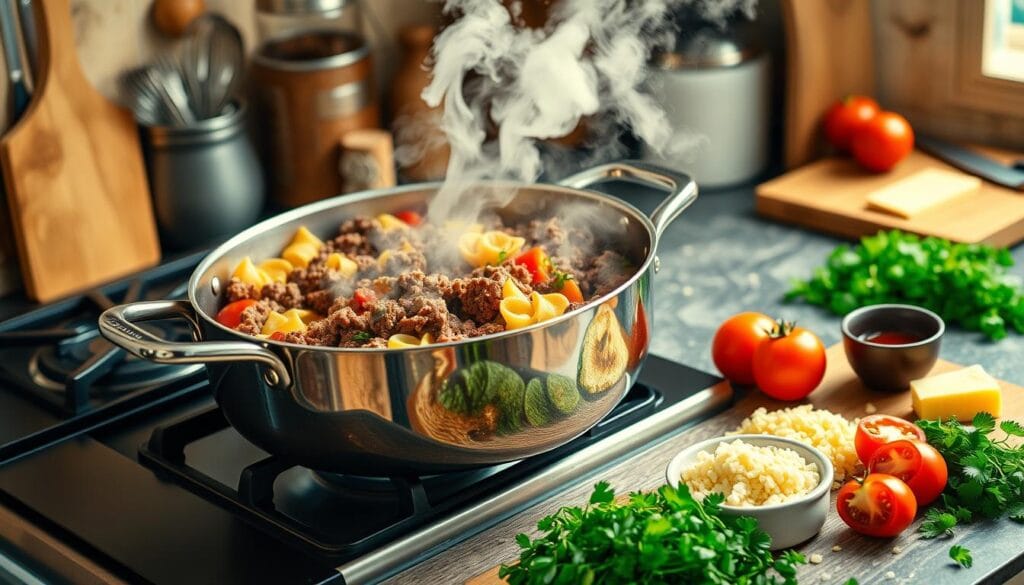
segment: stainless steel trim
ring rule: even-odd
[[[586,480],[623,456],[651,448],[683,430],[685,423],[706,417],[726,407],[733,395],[730,385],[718,384],[693,395],[676,404],[561,460],[523,482],[425,528],[410,534],[392,543],[336,568],[347,585],[373,584],[394,575],[431,556],[439,546],[457,544],[530,506],[545,497]]]
[[[253,63],[268,70],[296,73],[304,73],[320,71],[331,69],[339,69],[350,66],[369,57],[370,48],[366,40],[353,32],[347,31],[345,32],[336,32],[337,35],[351,37],[353,41],[353,49],[326,57],[314,59],[291,60],[281,59],[269,56],[265,52],[271,44],[279,43],[286,39],[279,38],[268,41],[252,54]]]
[[[595,184],[613,180],[623,180],[665,190],[671,193],[650,216],[655,229],[655,234],[659,237],[673,220],[695,201],[698,195],[697,183],[688,175],[663,167],[642,161],[623,161],[610,163],[592,168],[563,179],[558,184],[578,189],[585,189]]]
[[[138,357],[161,363],[184,364],[251,361],[262,363],[274,371],[282,388],[291,386],[291,377],[285,363],[268,348],[252,343],[240,341],[212,341],[183,343],[164,340],[135,325],[135,321],[154,320],[175,317],[189,320],[197,339],[200,331],[191,304],[187,301],[162,300],[142,302],[112,307],[101,315],[99,322],[100,331],[106,338]]]
[[[290,16],[329,15],[340,11],[347,6],[351,0],[257,0],[256,5],[258,12]]]

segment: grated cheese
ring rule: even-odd
[[[856,430],[856,421],[852,422],[840,415],[826,410],[815,410],[810,404],[769,412],[763,407],[756,409],[732,434],[767,434],[794,439],[815,447],[831,460],[835,473],[833,489],[837,489],[845,480],[853,477],[861,471],[862,467],[854,447],[854,438]]]
[[[681,470],[681,479],[690,489],[695,498],[702,498],[714,492],[725,494],[725,505],[743,507],[778,504],[810,492],[818,485],[820,478],[816,465],[805,460],[794,450],[778,447],[753,445],[739,440],[719,443],[713,452],[702,451],[698,453],[694,461]]]

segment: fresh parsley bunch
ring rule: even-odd
[[[518,564],[502,566],[498,575],[512,585],[539,584],[573,585],[642,583],[647,584],[701,583],[739,585],[750,584],[796,584],[796,566],[805,562],[803,555],[788,550],[775,558],[769,550],[770,537],[758,528],[756,520],[749,517],[724,517],[719,513],[724,497],[713,493],[700,502],[693,498],[684,484],[677,489],[667,485],[652,493],[633,493],[625,503],[616,502],[614,492],[606,481],[597,484],[586,507],[566,507],[540,521],[537,527],[546,534],[534,540],[524,533],[515,538],[522,550]]]
[[[1024,437],[1024,425],[1012,420],[1004,420],[998,425],[1004,437],[995,438],[996,424],[993,415],[983,412],[973,417],[973,430],[955,421],[921,420],[916,423],[925,431],[927,442],[940,451],[947,464],[949,474],[947,486],[942,496],[941,505],[928,510],[920,529],[924,538],[952,535],[955,525],[971,522],[979,518],[995,519],[1005,515],[1016,522],[1024,522],[1024,445],[1012,443],[1010,437]]]
[[[1024,292],[1019,279],[1006,271],[1015,263],[1007,250],[979,244],[957,244],[935,237],[924,238],[894,230],[862,238],[858,246],[839,245],[830,255],[825,265],[815,270],[809,280],[795,280],[786,296],[787,300],[802,299],[806,302],[824,307],[840,316],[862,306],[883,303],[905,303],[932,309],[950,323],[981,332],[993,340],[1004,338],[1010,328],[1024,334]]]

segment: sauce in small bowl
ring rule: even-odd
[[[937,361],[945,326],[941,318],[932,311],[912,305],[894,304],[881,304],[863,307],[853,311],[844,317],[841,325],[845,352],[850,365],[865,385],[874,390],[890,392],[897,392],[907,390],[911,381],[926,376]]]

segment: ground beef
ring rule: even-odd
[[[293,270],[285,283],[273,283],[258,290],[233,277],[224,291],[227,300],[255,299],[259,302],[243,311],[239,332],[259,335],[271,310],[282,312],[292,308],[308,309],[324,317],[310,323],[305,331],[286,334],[285,341],[298,344],[340,347],[386,347],[388,337],[400,333],[418,337],[429,334],[439,343],[495,333],[506,329],[499,309],[505,282],[511,279],[524,294],[554,292],[553,281],[532,286],[532,275],[526,267],[508,260],[500,265],[469,268],[454,250],[451,230],[427,223],[417,228],[392,227],[386,230],[376,219],[356,218],[343,222],[336,237],[327,241],[307,267]],[[480,222],[527,239],[526,247],[541,245],[551,254],[551,261],[556,271],[567,273],[577,280],[586,299],[607,293],[629,278],[633,270],[618,251],[607,250],[599,254],[585,251],[601,249],[594,235],[582,229],[566,229],[560,219],[536,220],[510,227],[503,227],[496,215]],[[326,258],[337,251],[356,261],[357,273],[353,279],[326,268]]]
[[[483,323],[495,320],[500,315],[499,306],[502,299],[502,281],[483,277],[473,277],[464,279],[457,279],[452,282],[452,294],[458,301],[461,312],[478,323]]]
[[[608,249],[593,259],[587,271],[580,276],[579,281],[581,289],[586,295],[589,290],[590,296],[601,296],[615,289],[628,279],[630,275],[629,264],[621,254]]]
[[[233,302],[245,299],[253,299],[258,297],[254,286],[245,283],[233,276],[226,288],[225,293],[228,302]]]
[[[305,299],[303,294],[300,290],[298,285],[292,282],[286,283],[275,283],[264,285],[259,296],[268,302],[273,309],[279,312],[289,309],[302,307]]]
[[[239,331],[251,335],[255,335],[260,333],[265,322],[271,311],[270,307],[264,302],[257,302],[244,309],[241,314],[240,323],[235,329]]]

